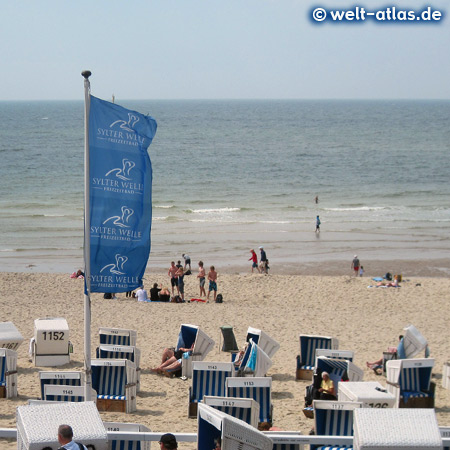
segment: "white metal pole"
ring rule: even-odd
[[[85,96],[85,141],[84,164],[85,173],[84,182],[84,190],[85,194],[84,205],[84,251],[85,273],[86,292],[84,296],[84,359],[85,381],[85,401],[91,401],[91,387],[92,383],[91,370],[91,304],[90,297],[91,279],[90,256],[90,176],[89,153],[89,123],[90,101],[90,85],[89,78],[91,75],[91,71],[83,71]]]

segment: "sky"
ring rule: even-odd
[[[450,1],[434,0],[427,3],[415,0],[393,1],[361,0],[357,5],[376,12],[396,5],[397,9],[418,11],[429,6],[444,13],[443,21],[430,23],[355,21],[346,23],[312,22],[311,15],[313,8],[354,10],[355,0],[165,0],[18,0],[0,3],[0,50],[1,66],[0,101],[19,100],[68,100],[84,98],[81,71],[91,70],[91,90],[94,95],[109,99],[113,93],[117,99],[450,99]]]

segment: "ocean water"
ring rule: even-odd
[[[115,101],[122,105],[151,115],[158,121],[158,131],[149,151],[153,167],[153,204],[152,249],[149,262],[150,270],[162,268],[185,253],[221,268],[240,266],[247,268],[250,248],[265,247],[272,267],[330,261],[350,261],[356,252],[362,260],[393,259],[448,259],[450,247],[448,236],[450,220],[450,101],[444,101],[120,101]],[[83,159],[84,145],[83,102],[0,102],[0,270],[68,271],[82,266],[83,224]],[[316,214],[322,222],[320,235],[314,232]]]

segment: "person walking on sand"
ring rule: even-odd
[[[189,270],[191,270],[191,260],[190,256],[186,254],[182,254],[182,258],[183,257],[185,262],[184,265],[184,270],[187,270],[187,266],[189,266]]]
[[[198,263],[199,269],[197,277],[199,280],[200,294],[200,298],[203,294],[206,298],[205,283],[206,277],[205,272],[204,265],[202,261],[199,261]]]
[[[216,271],[214,266],[211,266],[208,275],[209,284],[209,288],[207,296],[208,301],[210,296],[211,291],[214,291],[214,301],[216,300],[217,292],[217,279],[218,275]]]
[[[355,276],[358,276],[359,272],[360,264],[360,262],[357,255],[354,255],[354,257],[351,266],[353,268]]]
[[[267,275],[267,261],[268,261],[266,253],[263,247],[261,246],[259,247],[260,253],[260,265],[261,273],[266,273]]]
[[[252,261],[252,274],[255,268],[256,268],[259,274],[260,272],[260,268],[259,270],[257,256],[253,248],[249,251],[251,252],[251,256],[249,259],[249,261]]]
[[[315,231],[316,233],[320,233],[320,228],[321,222],[319,216],[320,215],[317,215],[316,220],[316,226]]]
[[[174,291],[175,287],[177,288],[177,292],[179,295],[178,284],[176,274],[177,270],[178,272],[178,267],[176,266],[174,260],[173,262],[172,260],[171,265],[168,271],[168,276],[170,277],[171,281],[172,292],[172,296],[174,296]]]
[[[178,284],[178,291],[181,297],[182,301],[184,301],[184,277],[185,275],[183,267],[179,267],[176,273]]]

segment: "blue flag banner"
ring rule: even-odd
[[[89,151],[90,247],[90,292],[114,293],[130,291],[140,286],[150,253],[150,238],[152,215],[152,170],[151,163],[147,150],[156,132],[157,125],[154,119],[112,103],[90,96],[89,129]]]

